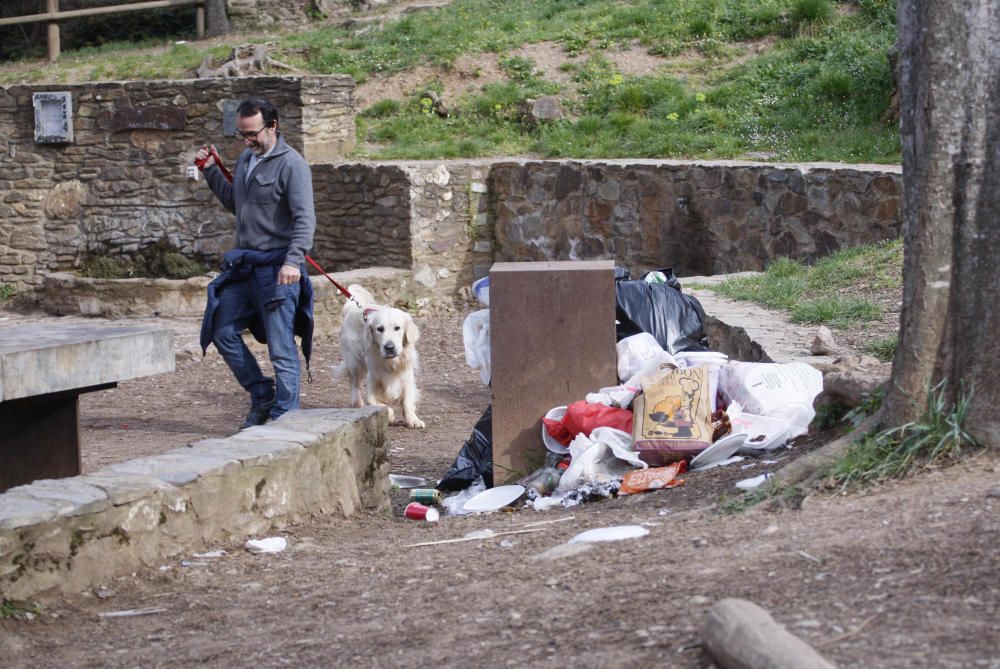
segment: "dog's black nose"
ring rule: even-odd
[[[384,350],[387,352],[394,352],[396,349],[395,343],[389,342],[385,344],[384,345]]]

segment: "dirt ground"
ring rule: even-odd
[[[424,523],[402,518],[405,492],[394,491],[392,514],[317,519],[276,533],[288,539],[288,551],[270,556],[251,555],[237,542],[207,548],[227,550],[225,557],[178,559],[77,594],[40,596],[35,614],[0,620],[0,667],[265,667],[342,666],[713,667],[699,642],[707,608],[720,599],[740,596],[758,604],[840,667],[1000,668],[1000,458],[995,451],[865,493],[810,495],[799,508],[762,505],[737,513],[735,481],[770,470],[831,437],[813,435],[771,458],[688,475],[683,487],[538,513],[527,509]],[[178,370],[82,397],[83,470],[234,433],[246,410],[245,399],[215,351],[203,359],[196,347],[196,321],[164,320],[178,334]],[[463,360],[460,311],[419,314],[423,430],[389,427],[391,472],[436,479],[445,472],[489,401],[489,391]],[[393,78],[375,79],[356,91],[362,104],[403,96],[436,78],[450,100],[501,75],[495,56],[477,62],[460,61],[448,71],[420,70]],[[339,358],[336,338],[322,332],[315,343],[312,384],[303,385],[303,408],[347,405],[347,387],[328,371]],[[649,535],[575,552],[563,548],[569,539],[588,528],[641,524]],[[653,59],[631,48],[609,56],[624,73],[685,65]],[[557,64],[569,58],[543,43],[514,54],[531,58],[551,78],[562,76]],[[838,335],[838,340],[855,345],[896,331],[889,321],[871,330]],[[486,528],[498,535],[471,541],[413,548],[414,543],[458,538]],[[150,608],[144,617],[101,618],[101,613]],[[26,317],[4,312],[8,323]]]
[[[288,538],[289,549],[277,555],[254,556],[235,543],[209,547],[228,551],[224,557],[175,560],[76,595],[39,597],[37,615],[0,621],[0,667],[484,666],[489,665],[554,667],[713,666],[698,642],[708,607],[724,597],[741,597],[755,602],[841,667],[1000,667],[1000,457],[986,452],[952,468],[933,471],[871,492],[807,497],[801,509],[759,508],[728,514],[736,480],[777,467],[757,461],[688,475],[680,488],[538,513],[528,509],[469,517],[446,517],[434,524],[406,520],[400,513],[406,493],[394,492],[392,514],[319,519],[275,533]],[[164,321],[178,332],[179,361],[176,373],[122,383],[119,388],[84,396],[81,407],[86,471],[110,462],[178,447],[196,438],[231,435],[243,415],[244,400],[217,354],[192,356],[196,322]],[[460,332],[464,310],[420,315],[424,431],[390,426],[390,471],[436,479],[446,470],[488,402],[488,390],[464,363]],[[304,407],[344,405],[348,389],[328,373],[338,358],[336,338],[322,333],[316,343],[312,385],[304,386]],[[560,554],[569,538],[586,529],[627,524],[648,528],[648,536]],[[419,548],[410,544],[456,538],[486,528],[499,534],[491,538]],[[101,613],[142,608],[156,611],[140,617],[100,618]],[[814,438],[771,459],[787,460],[807,449]]]

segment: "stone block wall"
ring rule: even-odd
[[[385,6],[395,4],[399,0],[227,0],[227,13],[234,30],[250,31],[275,26],[287,27],[303,25],[314,19],[332,19],[350,16],[354,12],[372,11]]]
[[[359,164],[312,165],[317,225],[312,255],[326,271],[343,271],[362,267],[379,266],[409,269],[412,264],[410,233],[410,184],[407,174],[397,167]]]
[[[485,275],[494,258],[492,237],[489,228],[489,203],[487,182],[491,167],[488,161],[458,162],[458,161],[414,163],[403,167],[410,180],[410,230],[414,280],[437,295],[452,295],[471,284],[474,278]]]
[[[256,94],[270,98],[279,108],[280,125],[287,141],[304,154],[333,158],[336,148],[353,146],[353,80],[345,75],[326,77],[261,77],[224,79],[0,87],[0,279],[26,289],[40,286],[44,272],[77,267],[87,254],[126,254],[165,238],[188,255],[214,258],[231,243],[233,217],[219,205],[202,180],[192,181],[184,174],[198,146],[213,142],[230,166],[243,149],[242,143],[223,136],[223,106]],[[71,92],[75,141],[68,144],[35,144],[32,93],[46,91]]]
[[[271,27],[292,27],[305,24],[309,21],[313,5],[313,0],[227,0],[227,15],[234,30],[249,31]]]
[[[636,272],[670,266],[679,274],[687,275],[763,269],[769,260],[781,256],[810,260],[841,248],[897,237],[901,227],[902,185],[899,166],[783,165],[736,162],[623,161],[575,162],[498,162],[491,171],[489,184],[498,261],[612,259]]]

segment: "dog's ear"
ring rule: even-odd
[[[418,341],[420,334],[417,326],[410,315],[407,313],[406,318],[403,342],[404,346],[412,346]]]
[[[375,341],[374,326],[373,322],[371,320],[364,322],[363,333],[363,337],[364,343],[366,347],[370,347]]]

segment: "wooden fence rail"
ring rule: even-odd
[[[205,35],[205,0],[149,0],[141,2],[64,11],[59,11],[59,0],[46,0],[46,13],[0,18],[0,26],[22,24],[36,22],[48,22],[48,61],[57,61],[61,50],[59,21],[75,18],[122,12],[190,6],[196,6],[196,31],[198,39]]]

